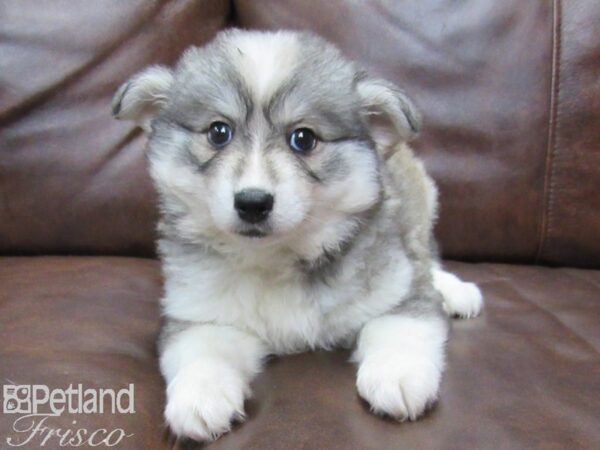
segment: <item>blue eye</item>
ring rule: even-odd
[[[300,128],[293,131],[290,135],[289,140],[289,144],[290,148],[296,152],[303,153],[308,153],[314,149],[317,143],[317,138],[315,134],[311,129],[307,128]]]
[[[230,143],[233,137],[233,131],[231,127],[227,124],[223,122],[218,121],[210,124],[210,126],[207,135],[208,140],[211,145],[216,148],[219,149],[224,147]]]

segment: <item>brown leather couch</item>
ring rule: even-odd
[[[354,391],[354,371],[345,352],[319,352],[272,360],[254,384],[255,397],[247,403],[247,422],[208,447],[216,449],[531,449],[600,449],[600,270],[600,191],[600,3],[596,0],[419,0],[322,1],[260,0],[130,0],[4,0],[0,6],[0,384],[40,384],[58,388],[80,383],[93,388],[135,386],[135,414],[64,414],[47,423],[50,427],[123,430],[132,435],[115,447],[129,450],[174,448],[181,445],[166,433],[162,417],[164,388],[157,366],[155,342],[159,325],[160,270],[154,254],[155,197],[145,168],[142,132],[111,118],[109,104],[116,87],[138,69],[152,63],[172,63],[189,44],[202,44],[225,27],[312,29],[333,41],[368,69],[401,85],[425,113],[425,129],[415,145],[441,189],[441,212],[437,233],[449,268],[483,287],[487,309],[477,320],[454,321],[446,373],[438,405],[419,422],[402,424],[372,416]],[[0,449],[25,440],[25,434],[13,430],[15,414],[0,414]],[[44,448],[59,448],[58,439],[50,438]],[[38,448],[41,441],[37,438],[21,448]]]

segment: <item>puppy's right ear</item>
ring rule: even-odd
[[[171,70],[163,66],[151,66],[131,78],[120,87],[115,94],[112,101],[112,111],[114,118],[126,120],[131,120],[135,122],[148,133],[151,129],[150,125],[153,118],[164,104],[168,101],[170,88],[173,82],[173,75]]]
[[[413,138],[419,131],[421,124],[421,116],[409,98],[397,87],[392,83],[385,80],[369,77],[364,73],[359,73],[357,79],[357,91],[362,101],[364,110],[372,138],[376,143],[381,155],[386,159],[394,152],[396,145],[400,142],[405,142]]]

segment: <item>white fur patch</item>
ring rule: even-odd
[[[171,429],[176,435],[189,437],[198,441],[212,441],[230,429],[232,421],[244,419],[243,406],[247,388],[243,379],[225,363],[212,361],[203,363],[199,361],[181,369],[173,380],[167,385],[167,404],[165,410],[165,418]]]
[[[473,283],[461,281],[456,275],[435,267],[432,272],[433,277],[434,287],[441,293],[444,300],[443,306],[448,315],[466,318],[476,317],[480,313],[483,306],[483,297],[479,288]]]
[[[176,435],[190,437],[199,441],[208,441],[213,440],[230,429],[232,421],[244,419],[244,401],[251,393],[249,385],[252,378],[259,371],[261,361],[265,353],[258,339],[233,328],[208,325],[199,325],[183,332],[175,337],[173,342],[168,342],[165,350],[161,357],[161,369],[167,383],[167,403],[165,411],[165,417],[171,429]]]
[[[239,71],[245,78],[258,100],[269,98],[277,87],[289,76],[296,63],[296,53],[298,49],[297,36],[291,33],[282,32],[276,33],[251,32],[237,35],[232,43],[238,53],[237,58],[237,66]]]
[[[401,302],[409,292],[413,273],[412,266],[403,252],[393,252],[386,267],[371,276],[371,286],[367,287],[357,273],[367,270],[358,260],[349,259],[342,272],[328,284],[322,284],[312,290],[308,288],[302,276],[298,274],[294,259],[288,254],[266,249],[259,245],[254,248],[237,249],[234,259],[212,258],[206,255],[188,255],[176,260],[167,260],[164,267],[166,278],[166,296],[163,302],[165,312],[169,317],[198,322],[208,322],[234,326],[258,336],[276,353],[291,353],[321,346],[328,347],[337,341],[355,335],[369,319],[385,313]]]
[[[254,142],[254,146],[248,150],[248,155],[245,161],[245,167],[241,177],[237,180],[237,184],[234,189],[235,192],[239,192],[245,189],[254,188],[263,190],[270,193],[273,192],[273,187],[269,176],[265,167],[265,161],[260,148],[262,142],[258,136]]]
[[[398,420],[416,420],[437,398],[440,381],[444,365],[444,347],[447,336],[447,326],[443,321],[433,318],[416,318],[390,315],[375,319],[367,324],[361,332],[353,360],[359,364],[357,376],[357,389],[360,396],[368,402],[375,413],[389,415]]]

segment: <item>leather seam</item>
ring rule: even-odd
[[[538,263],[542,260],[548,241],[548,236],[552,230],[552,217],[555,198],[555,169],[554,162],[557,149],[557,132],[559,117],[559,111],[558,104],[560,96],[560,78],[562,38],[562,33],[561,0],[553,0],[553,7],[552,59],[551,68],[551,86],[550,97],[548,134],[546,156],[541,216],[538,234],[539,236],[538,248],[534,263]]]

